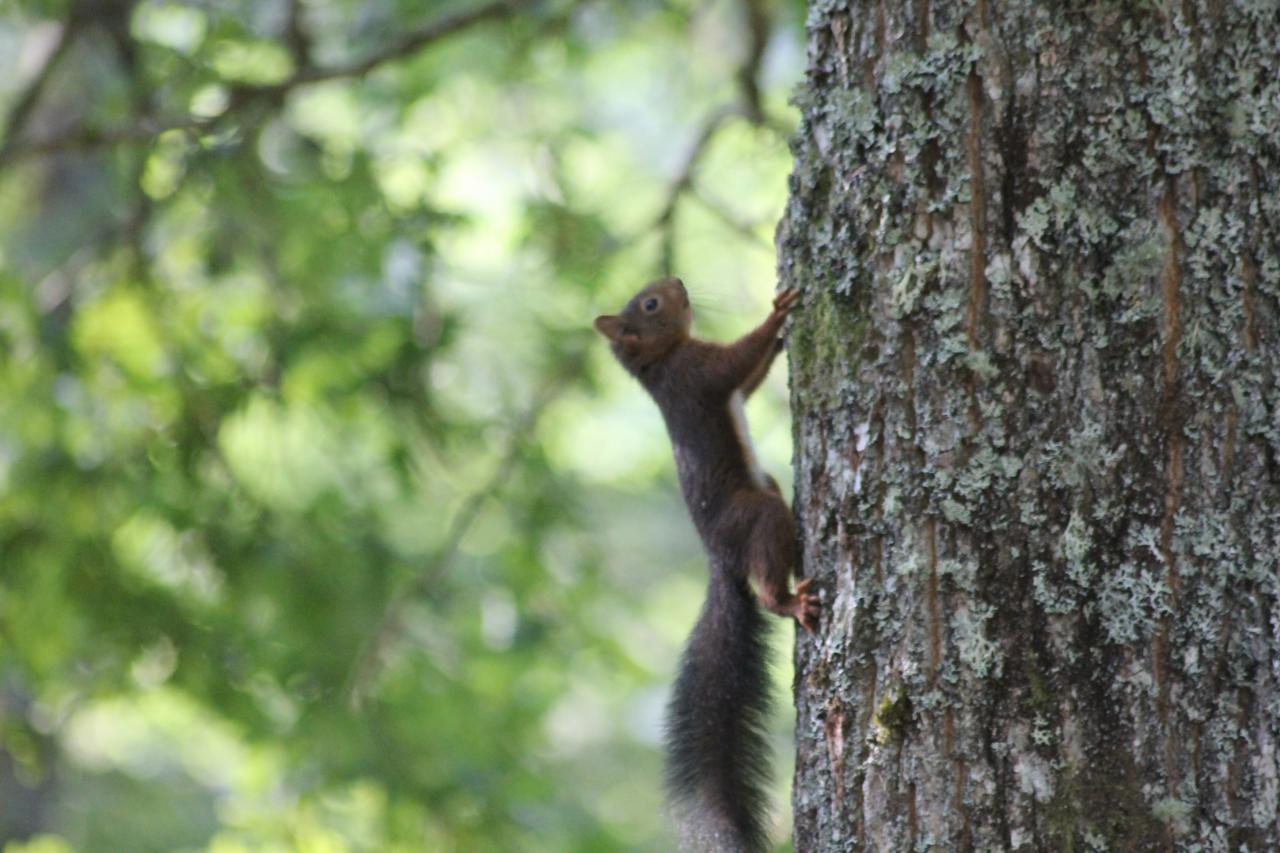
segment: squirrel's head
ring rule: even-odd
[[[648,284],[627,303],[619,314],[596,317],[594,327],[611,342],[614,352],[628,368],[637,369],[661,357],[675,344],[688,337],[693,315],[687,290],[680,278],[668,277]]]

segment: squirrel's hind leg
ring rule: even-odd
[[[816,628],[820,611],[820,602],[816,594],[808,592],[809,579],[799,580],[794,593],[790,590],[790,578],[799,564],[799,551],[794,522],[790,511],[782,500],[775,495],[765,493],[759,501],[758,514],[752,527],[746,549],[747,564],[749,575],[757,585],[761,602],[766,609],[778,615],[792,617],[810,632]]]

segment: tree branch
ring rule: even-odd
[[[363,76],[381,65],[409,56],[433,42],[482,22],[507,17],[530,3],[530,0],[496,0],[475,8],[449,13],[410,32],[396,43],[381,51],[359,60],[325,68],[302,68],[281,84],[261,87],[265,89],[280,88],[286,90],[302,85],[339,78]]]
[[[451,568],[463,539],[477,518],[487,500],[497,495],[512,475],[539,420],[547,408],[582,371],[585,354],[580,352],[566,358],[560,370],[546,382],[522,416],[511,427],[505,447],[493,472],[487,481],[463,501],[454,516],[442,543],[435,555],[419,572],[406,580],[391,597],[377,625],[357,656],[348,676],[345,690],[351,707],[359,710],[384,666],[387,653],[397,641],[402,631],[404,614],[411,601],[427,593]]]
[[[674,245],[675,215],[681,196],[691,186],[696,168],[716,134],[729,119],[743,113],[738,104],[726,104],[710,112],[705,119],[693,143],[686,154],[680,170],[669,186],[665,203],[650,228],[660,230],[662,237],[661,262],[663,274],[671,274],[674,261]]]
[[[26,88],[14,103],[8,114],[4,123],[4,140],[0,147],[0,162],[4,161],[9,153],[17,146],[17,140],[31,112],[37,103],[54,70],[66,53],[80,29],[81,17],[73,14],[67,22],[62,24],[55,43],[49,52],[40,68]]]
[[[704,191],[695,185],[691,190],[691,196],[728,228],[758,247],[772,253],[774,249],[773,244],[758,233],[758,226],[738,220],[725,208],[708,197]]]
[[[17,145],[0,158],[0,165],[24,158],[62,152],[86,151],[128,143],[150,141],[170,130],[195,131],[211,125],[211,120],[192,117],[186,117],[181,120],[154,122],[143,122],[136,126],[107,129],[80,127],[58,136]]]
[[[287,16],[283,36],[285,44],[297,68],[305,67],[311,65],[312,40],[303,23],[302,16],[302,0],[288,0]]]
[[[196,130],[210,127],[229,118],[233,113],[249,104],[280,99],[295,88],[336,79],[364,76],[378,67],[406,57],[439,40],[483,22],[507,17],[529,5],[532,0],[494,0],[476,8],[448,13],[410,32],[390,46],[361,59],[328,67],[302,67],[280,83],[235,86],[234,96],[225,112],[215,118],[204,118],[188,115],[137,127],[120,127],[109,129],[79,127],[57,136],[22,144],[6,144],[7,150],[0,152],[0,165],[17,159],[65,151],[90,150],[124,143],[149,141],[169,130]]]
[[[760,125],[766,120],[761,101],[759,82],[760,67],[772,28],[772,24],[766,0],[742,0],[747,36],[747,48],[743,61],[736,74],[745,116],[753,125]]]
[[[734,103],[723,105],[708,114],[676,177],[670,185],[665,203],[650,228],[661,233],[660,265],[662,274],[671,274],[674,262],[675,216],[681,197],[693,188],[694,172],[713,139],[726,122],[733,118],[744,118],[754,126],[777,130],[776,121],[766,114],[762,106],[758,80],[761,65],[772,27],[766,0],[742,0],[746,45],[743,60],[734,74],[738,89],[738,100]],[[761,239],[748,228],[742,226],[705,198],[698,199],[734,230],[756,241]]]

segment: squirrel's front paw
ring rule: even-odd
[[[785,316],[791,309],[799,298],[800,292],[793,288],[788,288],[775,296],[773,303],[774,312]]]

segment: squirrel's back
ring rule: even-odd
[[[691,515],[704,539],[711,519],[705,517],[709,509],[724,505],[724,497],[742,489],[768,489],[767,478],[757,463],[742,409],[743,401],[741,391],[722,394],[711,392],[700,381],[696,365],[706,357],[701,351],[715,346],[690,337],[678,345],[662,359],[662,378],[644,384],[661,411],[672,446],[679,481]]]

